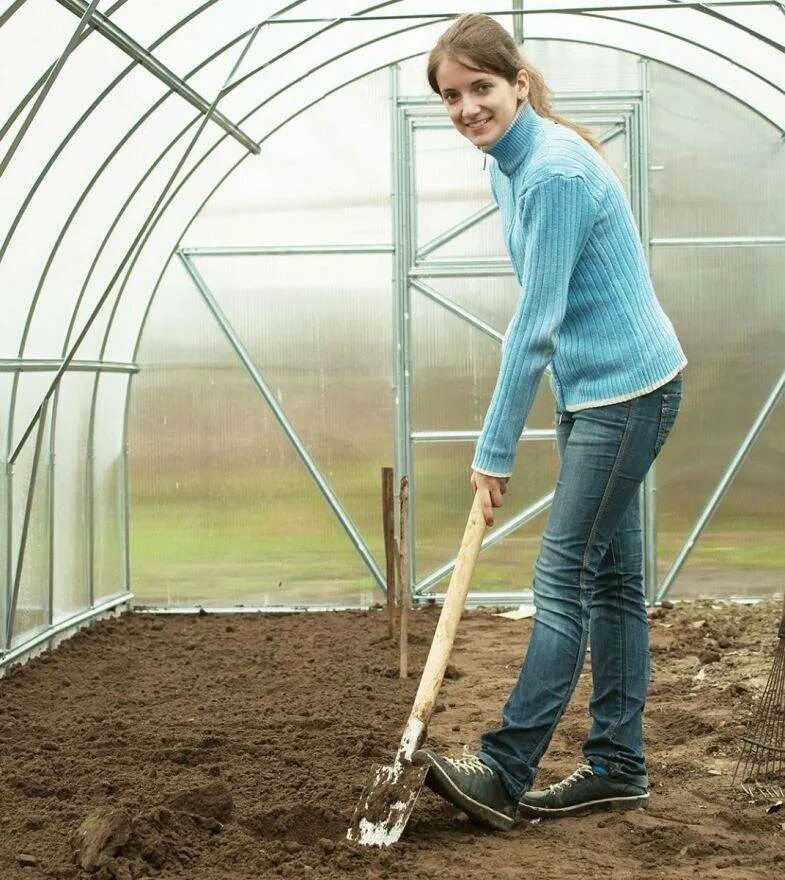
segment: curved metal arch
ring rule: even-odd
[[[47,163],[25,200],[0,251],[1,260],[12,235],[35,192],[63,149],[90,114],[135,66],[135,62],[121,72],[84,113],[78,122],[71,130]],[[171,95],[171,90],[156,102],[135,124],[103,163],[67,219],[66,226],[70,224],[78,208],[97,179],[117,152],[144,120]],[[41,290],[54,255],[52,251],[41,276],[29,308],[27,318],[21,339],[19,356],[21,357]],[[182,26],[213,5],[218,0],[209,0],[173,26],[152,44],[150,48],[155,48]],[[261,69],[269,66],[332,28],[335,24],[329,24],[270,59]],[[95,258],[77,298],[67,332],[63,352],[64,357],[76,317],[84,295],[87,284],[97,262]],[[189,77],[239,41],[250,34],[252,29],[248,29],[217,50],[189,73]],[[11,399],[7,444],[10,452],[14,419],[17,382],[19,378],[15,376]],[[272,19],[301,5],[306,0],[295,0],[274,13],[261,23],[266,23]],[[170,143],[165,152],[169,150],[200,116],[198,114]],[[398,0],[387,0],[367,8],[363,11],[379,9],[392,4]],[[66,229],[61,229],[54,250],[58,249]],[[100,249],[98,256],[108,241],[105,237]],[[121,209],[121,214],[128,205],[128,200]],[[111,228],[114,229],[119,218],[119,214]],[[226,92],[233,90],[234,83]],[[333,58],[342,57],[345,52]]]
[[[645,30],[646,26],[642,26],[639,23],[635,22],[631,22],[624,20],[612,19],[615,21],[620,24],[625,25],[633,29],[641,28],[641,26]],[[603,45],[595,40],[582,40],[573,38],[569,41],[574,42],[583,42],[588,44],[599,45]],[[378,38],[379,39],[387,39],[392,36],[395,35],[395,32],[387,32],[389,33],[385,34]],[[671,34],[667,32],[669,36],[678,41],[683,39],[679,35]],[[198,164],[201,164],[201,160],[202,162],[209,154],[209,152],[212,152],[212,147],[211,150],[206,153],[199,162]],[[171,203],[173,196],[171,196],[162,210],[165,210],[166,206]],[[639,52],[634,53],[640,57],[651,57],[649,56],[645,56],[643,53]],[[701,47],[703,48],[708,52],[714,54],[714,50],[712,50],[706,47]],[[617,50],[624,51],[623,49],[620,49],[620,47],[616,45],[615,45],[611,47]],[[341,57],[342,55],[347,53],[341,53],[341,55],[337,56],[333,56],[333,58],[329,60],[331,61],[336,59],[337,57]],[[756,110],[759,114],[764,116],[764,118],[766,118],[764,114],[760,113],[761,112],[756,109],[758,108],[751,107],[751,109]],[[213,148],[222,142],[223,138],[221,138],[214,146]],[[242,121],[243,121],[249,117],[250,113],[244,116]],[[430,20],[427,21],[422,24],[427,24],[434,23]],[[188,175],[189,177],[192,172],[198,166],[197,164]],[[149,238],[149,233],[145,238],[145,243]],[[678,69],[683,70],[683,68],[679,68],[674,65],[669,65],[675,67]],[[695,74],[691,72],[689,74],[695,76]],[[123,284],[123,290],[125,286],[125,281]],[[701,79],[701,77],[697,76],[696,77],[696,78]],[[716,88],[716,84],[712,83],[712,86],[713,84]],[[727,91],[723,89],[719,89],[722,91]],[[178,192],[180,188],[181,187],[178,187]],[[115,310],[113,308],[113,314]],[[744,103],[746,102],[742,102],[740,103]],[[252,111],[250,112],[254,112],[256,111]],[[328,62],[325,63],[329,63],[329,61]],[[738,97],[737,100],[739,100]],[[582,13],[577,13],[580,14]],[[431,18],[433,17],[428,17]],[[405,30],[407,29],[402,29]],[[304,74],[307,75],[309,74]],[[749,106],[751,105],[746,105]]]
[[[106,159],[81,195],[66,221],[48,258],[30,304],[21,339],[18,356],[22,358],[27,338],[43,285],[57,250],[78,209],[97,180],[117,153],[132,135],[155,110],[175,92],[171,90],[155,102],[131,128]],[[88,117],[138,63],[134,61],[115,78],[94,101],[66,136],[50,158],[23,202],[0,249],[0,261],[4,255],[17,226],[38,188],[64,148]],[[178,30],[220,0],[207,0],[202,6],[185,16],[151,44],[151,48],[156,48]],[[13,431],[19,374],[14,376],[9,405],[9,416],[7,430],[7,456],[12,455]],[[206,58],[189,73],[189,78],[252,32],[250,28]],[[86,287],[86,281],[76,301],[66,336],[66,343],[63,348],[63,357],[67,349],[67,341],[70,336]],[[294,8],[306,0],[297,0],[281,8],[276,15]],[[201,117],[198,113],[171,145]],[[98,262],[96,258],[90,268],[90,275]]]

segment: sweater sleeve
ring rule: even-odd
[[[517,445],[543,373],[556,349],[559,329],[565,315],[570,278],[596,218],[597,204],[582,178],[555,174],[532,186],[523,196],[518,206],[522,241],[512,243],[513,248],[520,247],[522,252],[521,295],[516,311],[507,330],[497,382],[476,448],[472,469],[493,476],[510,476],[513,470]]]

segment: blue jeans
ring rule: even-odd
[[[535,568],[533,588],[536,615],[530,643],[517,682],[503,710],[501,725],[483,735],[479,754],[483,762],[497,771],[514,799],[531,787],[541,758],[576,686],[590,640],[593,689],[589,709],[593,722],[583,748],[586,760],[599,773],[638,785],[648,785],[642,738],[642,716],[649,680],[648,624],[642,578],[642,540],[638,489],[669,434],[680,406],[681,374],[657,390],[625,402],[578,411],[557,413],[557,434],[562,467]]]

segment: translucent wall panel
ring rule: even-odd
[[[93,440],[92,484],[93,504],[93,590],[96,602],[126,590],[126,546],[125,471],[123,425],[129,377],[123,374],[103,373],[98,381]]]
[[[660,570],[669,566],[783,369],[782,353],[785,349],[785,305],[781,285],[784,249],[775,247],[740,248],[653,248],[652,270],[659,295],[676,328],[691,364],[685,370],[685,386],[682,413],[658,467],[658,525]],[[767,484],[773,478],[781,496],[782,434],[768,428],[766,441],[747,464],[747,490],[729,495],[714,518],[715,536],[723,543],[722,532],[735,531],[741,545],[754,544],[758,535],[782,529],[782,518],[772,511]],[[702,578],[696,563],[676,582],[676,592],[704,591],[711,578]],[[703,558],[712,552],[710,534],[701,540]],[[767,490],[756,495],[755,486]]]
[[[731,97],[706,84],[663,65],[652,63],[650,67],[651,103],[651,184],[652,234],[655,238],[723,236],[785,236],[785,202],[781,197],[785,176],[785,146],[777,129]]]
[[[132,495],[132,579],[137,601],[153,604],[368,604],[381,596],[352,545],[191,285],[182,286],[182,269],[175,267],[153,307],[139,357],[144,372],[134,380],[130,428]],[[379,471],[392,460],[391,438],[389,258],[316,258],[200,261],[204,275],[283,407],[378,560],[383,560],[379,499]]]
[[[414,430],[480,430],[494,388],[501,356],[500,344],[415,290],[411,293],[412,421]],[[429,283],[441,293],[479,316],[503,333],[515,307],[518,294],[516,281],[510,278],[465,278],[461,279],[431,279]],[[528,421],[529,428],[552,428],[554,402],[546,375]],[[469,447],[467,467],[472,454]]]
[[[342,89],[297,118],[264,143],[261,155],[249,159],[224,183],[199,216],[186,237],[189,246],[331,243],[389,243],[391,238],[389,194],[391,186],[388,77],[385,70]],[[329,149],[320,148],[329,142]]]
[[[90,373],[69,373],[64,376],[55,400],[54,452],[56,465],[54,473],[53,494],[54,534],[54,618],[57,620],[89,607],[89,511],[87,461],[88,445],[88,430],[93,378]]]
[[[51,546],[50,493],[51,480],[49,446],[48,439],[52,421],[47,417],[43,427],[41,450],[38,459],[28,527],[22,560],[22,569],[18,569],[21,551],[20,540],[30,486],[30,479],[35,450],[35,438],[27,445],[17,461],[13,475],[15,532],[14,576],[18,579],[18,591],[15,616],[13,622],[13,634],[10,647],[17,646],[45,628],[49,622],[50,596]]]
[[[420,580],[457,554],[472,500],[472,493],[469,480],[472,445],[468,443],[435,443],[416,445],[414,474],[417,492],[414,500],[416,539],[416,575]],[[485,591],[514,592],[531,589],[534,560],[539,547],[539,539],[547,514],[544,513],[491,549],[482,553],[470,585],[472,593]],[[558,457],[554,441],[531,441],[519,444],[517,468],[504,499],[504,506],[494,511],[495,527],[501,526],[554,488],[558,469]],[[437,594],[445,591],[449,578],[444,579],[432,589]]]
[[[417,243],[420,247],[493,201],[487,171],[482,171],[486,158],[451,126],[435,129],[415,129],[415,180],[417,192]],[[495,211],[493,216],[488,218],[475,228],[469,237],[462,236],[454,241],[450,250],[443,248],[436,252],[439,256],[447,255],[456,250],[466,255],[473,252],[468,250],[470,243],[481,248],[480,255],[504,255],[504,241],[498,217]],[[440,107],[434,107],[434,116],[439,119],[443,112]]]

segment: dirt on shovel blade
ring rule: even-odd
[[[361,794],[347,837],[351,841],[367,845],[386,846],[398,840],[401,836],[421,790],[428,769],[407,764],[373,765],[371,780]]]

